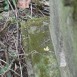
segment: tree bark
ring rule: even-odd
[[[60,69],[61,73],[61,77],[76,77],[77,75],[77,68],[76,66],[77,62],[76,57],[77,59],[77,51],[76,53],[77,49],[77,41],[76,37],[77,39],[76,35],[77,31],[77,26],[76,28],[77,23],[75,23],[73,19],[73,14],[72,16],[73,12],[73,5],[72,7],[70,6],[64,6],[62,0],[50,0],[50,23],[49,30],[50,28],[51,37],[54,48],[54,49],[57,59]]]

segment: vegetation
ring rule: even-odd
[[[60,73],[58,67],[56,59],[53,48],[51,41],[49,30],[48,26],[49,24],[48,17],[43,17],[41,18],[35,18],[23,23],[22,24],[21,28],[23,40],[23,44],[25,51],[25,53],[30,54],[28,53],[32,53],[31,55],[27,57],[27,58],[31,59],[33,67],[35,73],[35,77],[60,77]],[[43,50],[48,47],[49,47],[49,51]],[[26,50],[28,47],[28,51]],[[28,32],[28,37],[27,35]],[[24,39],[27,38],[29,39]]]
[[[0,21],[1,21],[2,21],[2,25],[1,26],[1,22],[0,23],[1,27],[0,25],[0,31],[2,30],[2,33],[0,32],[0,40],[7,48],[8,49],[2,47],[2,44],[0,50],[1,50],[0,55],[4,55],[5,55],[5,56],[3,59],[3,56],[1,58],[2,61],[0,62],[3,67],[1,68],[0,69],[0,75],[4,77],[6,76],[9,77],[13,77],[11,76],[18,77],[26,77],[31,74],[29,72],[32,70],[34,71],[32,75],[34,74],[35,76],[33,77],[60,77],[60,73],[59,71],[57,62],[53,48],[50,36],[49,28],[48,27],[50,22],[49,21],[49,16],[44,15],[44,16],[37,15],[38,14],[40,13],[36,13],[36,14],[36,16],[32,17],[28,19],[27,19],[28,17],[27,16],[30,16],[30,11],[28,14],[28,11],[26,16],[24,16],[23,16],[24,11],[22,12],[20,11],[18,11],[18,17],[19,19],[16,18],[16,12],[14,15],[12,11],[8,11],[10,15],[7,19],[7,16],[4,16],[3,13],[0,13]],[[32,66],[32,68],[33,69],[27,71],[28,68],[26,68],[30,65],[25,66],[29,60]],[[10,22],[11,23],[6,24],[6,26],[4,25],[6,21],[7,20]],[[20,12],[21,12],[22,18],[20,18]],[[8,1],[5,1],[6,5],[8,5],[7,2]],[[9,10],[7,6],[4,7]],[[4,51],[3,53],[2,48]],[[6,52],[6,51],[7,50],[7,53],[4,52]],[[30,69],[31,67],[31,66],[29,67]],[[3,11],[5,12],[4,9]],[[3,28],[6,27],[5,29]],[[41,12],[40,14],[42,14]],[[18,23],[18,27],[17,25]],[[8,55],[6,55],[4,54],[6,54]],[[6,59],[7,57],[7,61]],[[25,18],[26,17],[26,20]]]

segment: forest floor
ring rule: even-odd
[[[33,10],[33,12],[31,15],[31,11],[27,9],[26,11],[19,11],[17,20],[15,17],[15,15],[14,13],[10,11],[11,12],[3,12],[0,16],[0,77],[31,77],[60,77],[60,73],[59,71],[57,62],[53,48],[52,42],[50,37],[49,26],[50,22],[49,15],[47,15],[47,16],[40,12]]]

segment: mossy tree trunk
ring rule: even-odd
[[[73,4],[72,6],[72,4],[67,6],[65,6],[63,2],[65,1],[62,0],[50,0],[50,4],[51,2],[50,7],[51,16],[50,19],[51,23],[49,28],[50,30],[52,41],[54,47],[55,53],[58,61],[59,67],[60,65],[61,77],[76,77],[77,75],[77,65],[76,67],[77,62],[76,57],[77,59],[77,51],[76,53],[77,49],[77,35],[76,37],[77,29],[76,17],[77,13],[76,15],[77,8],[76,10],[77,6],[77,0],[73,0],[75,1]],[[76,19],[73,19],[73,15],[75,18]]]

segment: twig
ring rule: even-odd
[[[6,20],[5,24],[3,26],[2,30],[0,30],[0,34],[5,28],[7,28],[11,21],[10,20]]]
[[[4,47],[5,49],[6,47],[3,42],[0,41],[0,46]]]
[[[16,12],[15,12],[17,24],[17,35],[16,48],[16,52],[18,53],[18,49],[19,41],[19,29],[18,18],[17,20],[18,16],[17,13],[18,12],[16,4],[15,5]],[[22,70],[21,62],[19,61],[20,69],[21,73],[21,77],[23,77]],[[18,59],[19,59],[19,55],[18,55]]]
[[[14,12],[13,6],[11,4],[9,0],[8,1],[9,5],[10,5],[13,12]]]
[[[18,73],[11,69],[9,70],[13,71],[16,75],[20,76]]]
[[[5,71],[1,74],[0,75],[4,74],[9,71],[14,61],[14,58],[12,61],[10,65],[5,61],[1,59],[0,60],[1,61],[3,62],[7,65],[9,65],[7,70]]]
[[[7,62],[1,59],[0,60],[1,61],[6,64],[9,64]]]

